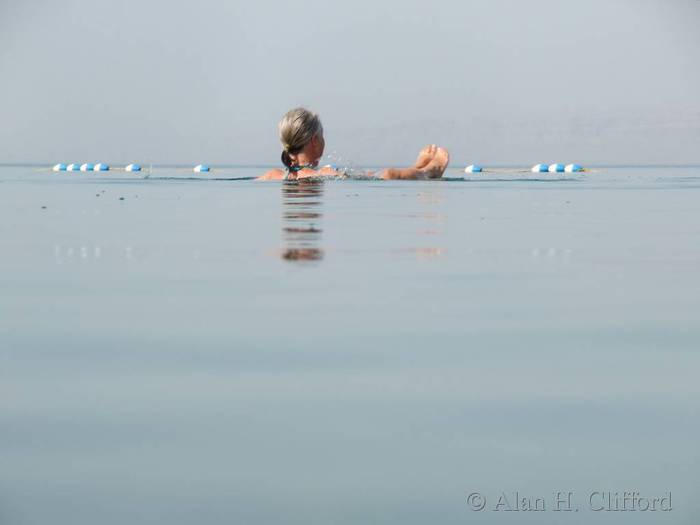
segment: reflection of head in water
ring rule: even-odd
[[[322,230],[318,226],[322,219],[322,201],[324,185],[318,182],[299,182],[282,184],[283,224],[283,230],[285,247],[282,252],[282,258],[291,261],[317,261],[323,259],[324,253],[320,246]]]
[[[288,168],[308,164],[316,166],[323,153],[325,146],[322,124],[318,115],[304,108],[296,108],[286,113],[278,125],[280,138],[283,148],[281,159],[283,164]]]

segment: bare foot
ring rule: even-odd
[[[442,176],[449,163],[449,152],[445,149],[441,147],[438,147],[433,158],[431,160],[422,170],[430,179],[439,178]]]
[[[377,174],[378,178],[390,180],[412,180],[435,179],[440,178],[444,172],[449,162],[449,154],[446,149],[432,145],[423,149],[420,153],[415,167],[409,168],[389,168],[382,171]],[[422,167],[417,167],[422,164]]]
[[[431,144],[422,149],[419,154],[415,164],[415,169],[423,169],[432,161],[436,154],[438,148],[435,144]]]

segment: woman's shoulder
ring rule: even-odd
[[[339,172],[336,169],[329,165],[317,169],[306,167],[296,172],[292,175],[292,179],[314,178],[321,177],[338,177],[343,175]],[[270,170],[263,175],[257,178],[257,180],[282,180],[286,178],[287,171],[275,168]]]
[[[297,172],[297,178],[302,178],[337,177],[341,177],[343,174],[330,165],[327,165],[322,167],[316,168],[305,168]]]
[[[280,169],[272,169],[267,172],[263,175],[257,178],[257,180],[282,180],[285,175],[285,171]]]

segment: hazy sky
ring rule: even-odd
[[[276,163],[280,157],[275,125],[286,109],[304,104],[320,112],[325,126],[328,151],[363,164],[408,163],[422,144],[435,141],[451,148],[454,163],[615,162],[700,162],[700,0],[479,0],[475,1],[357,0],[339,3],[322,0],[271,1],[207,0],[196,1],[0,0],[0,161],[190,163]]]

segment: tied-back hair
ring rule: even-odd
[[[293,161],[291,158],[289,153],[285,150],[283,150],[281,156],[281,160],[284,166],[289,169],[293,168]]]
[[[278,127],[279,131],[279,137],[283,147],[281,158],[282,163],[288,170],[292,170],[296,166],[291,156],[300,153],[308,143],[312,140],[315,135],[322,132],[323,128],[320,119],[318,115],[302,107],[298,107],[287,112],[279,123]]]

